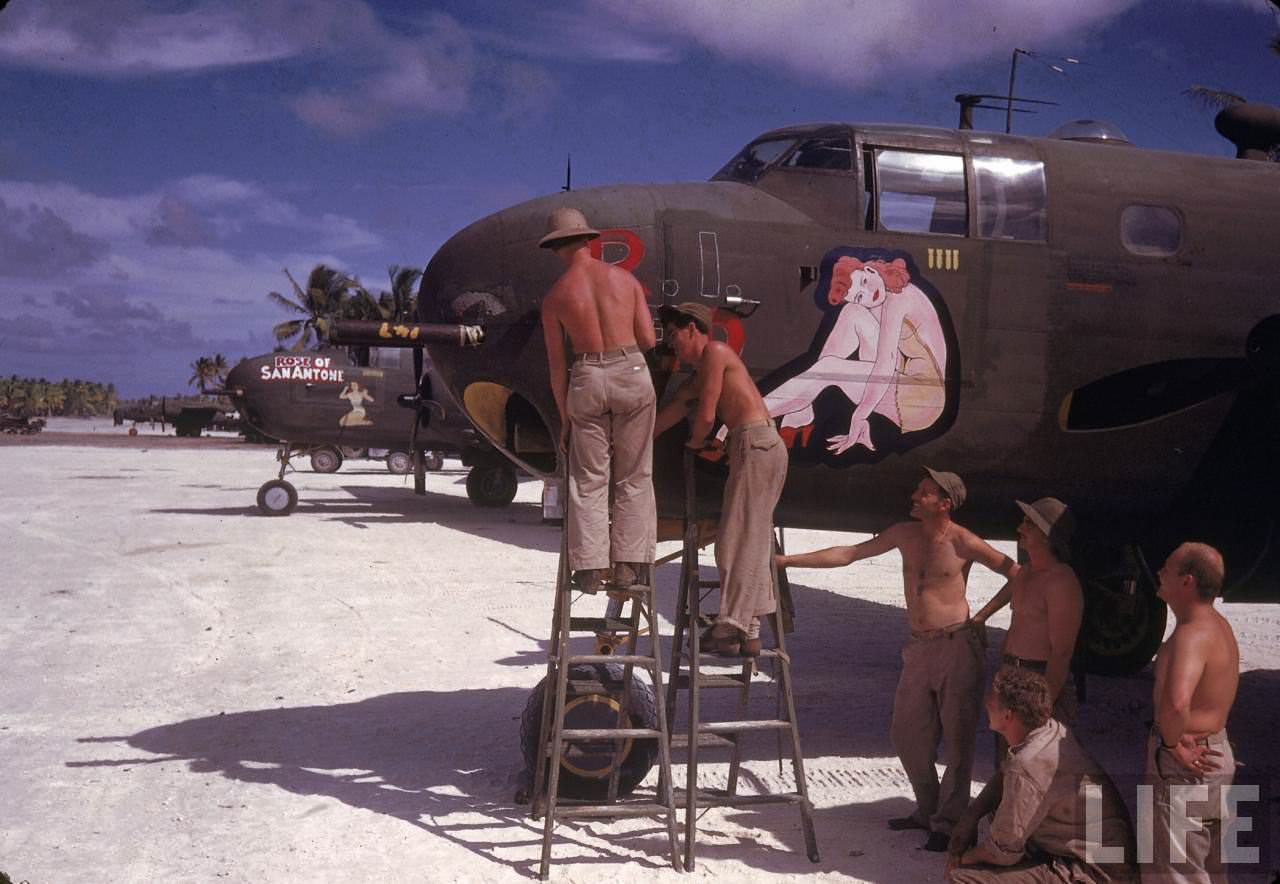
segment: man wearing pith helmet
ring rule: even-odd
[[[566,206],[552,212],[539,246],[553,252],[566,269],[542,302],[542,321],[552,390],[561,420],[561,447],[568,452],[568,555],[576,587],[594,593],[611,580],[618,585],[633,585],[640,565],[652,561],[656,539],[656,511],[652,477],[652,446],[656,397],[643,352],[655,346],[656,335],[643,289],[632,274],[593,257],[589,243],[599,235],[580,210]]]

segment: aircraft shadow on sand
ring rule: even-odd
[[[294,794],[332,797],[350,806],[391,816],[466,848],[496,864],[533,875],[542,830],[512,798],[521,766],[518,717],[529,695],[526,687],[390,693],[351,703],[233,712],[162,725],[124,737],[86,737],[81,742],[121,743],[154,757],[68,763],[73,766],[113,766],[184,760],[193,774],[218,773],[234,781],[275,785]],[[942,870],[940,857],[917,851],[917,833],[885,833],[883,819],[910,811],[907,797],[830,802],[831,791],[905,785],[888,734],[905,620],[902,608],[793,583],[798,629],[787,641],[794,663],[800,719],[823,862],[816,867],[806,860],[793,808],[777,807],[715,810],[700,821],[699,857],[737,861],[758,869],[792,874],[831,870],[882,881],[915,882]],[[1132,799],[1150,710],[1150,671],[1129,678],[1092,678],[1075,730]],[[1274,736],[1280,726],[1280,670],[1246,671],[1230,728],[1239,757],[1248,764],[1248,782],[1261,782],[1265,819],[1254,823],[1262,843],[1263,869],[1277,837]],[[657,821],[618,834],[564,823],[556,829],[556,857],[571,843],[586,855],[563,861],[567,865],[641,863],[657,872],[667,866],[665,828]],[[744,792],[778,778],[774,740],[762,736],[745,746]],[[992,741],[981,717],[974,779],[983,781],[991,774]],[[546,640],[526,635],[534,648],[495,662],[507,665],[545,666]],[[671,617],[679,568],[667,566],[658,574],[663,617]],[[994,662],[1003,633],[991,628],[988,663]],[[520,833],[497,841],[484,833],[495,826]],[[706,761],[719,766],[726,760],[718,753]],[[509,631],[526,634],[492,617]],[[683,696],[676,723],[683,721]]]
[[[442,524],[452,529],[531,550],[554,551],[559,548],[559,531],[543,524],[540,504],[516,501],[503,508],[479,508],[464,497],[429,492],[424,496],[414,496],[411,487],[364,486],[345,484],[338,488],[346,497],[325,499],[310,494],[299,501],[294,518],[316,517],[344,523],[357,529],[396,524]],[[255,505],[220,507],[171,507],[154,509],[150,512],[172,515],[196,515],[223,518],[237,516],[252,518],[273,518],[263,514]]]

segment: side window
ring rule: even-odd
[[[805,141],[784,161],[783,168],[797,168],[848,171],[852,170],[852,147],[849,137],[837,137],[835,138],[813,138]]]
[[[967,203],[963,158],[959,155],[876,149],[873,156],[875,193],[874,200],[868,199],[869,215],[874,202],[876,229],[889,231],[963,236],[967,234]]]
[[[1047,240],[1046,219],[1046,189],[1043,163],[1038,160],[1013,159],[1005,157],[974,157],[978,235],[989,238],[1028,241],[1043,241]]]
[[[1182,219],[1177,211],[1168,207],[1144,205],[1131,205],[1124,208],[1121,217],[1121,241],[1131,253],[1142,256],[1165,257],[1176,254],[1182,240]]]

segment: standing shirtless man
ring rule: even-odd
[[[720,609],[714,625],[701,639],[701,651],[728,656],[760,654],[759,616],[776,611],[771,558],[773,514],[787,475],[788,455],[761,396],[740,357],[725,343],[711,339],[712,313],[704,303],[688,302],[660,308],[666,338],[680,362],[696,370],[692,380],[675,393],[673,400],[658,414],[654,435],[660,434],[693,412],[687,448],[701,450],[717,416],[730,429],[725,443],[730,472],[724,490],[714,556],[720,575]]]
[[[1018,543],[1027,555],[1027,562],[1018,575],[974,616],[974,622],[981,624],[1007,603],[1012,603],[1012,615],[1002,652],[1002,665],[1029,668],[1043,675],[1048,683],[1055,717],[1069,725],[1075,712],[1074,682],[1071,678],[1070,663],[1083,615],[1084,602],[1083,591],[1074,571],[1068,563],[1070,543],[1075,527],[1074,516],[1068,507],[1056,498],[1046,497],[1029,504],[1015,501],[1025,516],[1017,529]]]
[[[643,352],[655,346],[656,335],[642,287],[630,273],[591,256],[589,241],[599,236],[579,210],[564,207],[552,213],[539,247],[550,249],[567,268],[542,302],[542,320],[552,390],[561,419],[561,447],[569,452],[568,553],[575,586],[591,593],[604,587],[612,564],[615,584],[633,584],[641,564],[652,561],[656,540],[656,509],[652,478],[652,445],[656,398]],[[566,336],[574,357],[571,371],[567,367]],[[613,497],[612,521],[609,509],[610,489]]]
[[[968,803],[977,717],[982,695],[985,649],[980,630],[972,627],[966,595],[967,576],[974,561],[1008,578],[1016,577],[1019,566],[952,519],[952,512],[963,504],[967,491],[958,475],[928,469],[911,496],[911,521],[895,524],[872,539],[855,546],[834,547],[810,553],[777,557],[778,566],[837,567],[897,549],[901,553],[908,623],[911,635],[902,653],[903,668],[895,694],[891,738],[913,788],[918,808],[909,816],[888,820],[890,829],[926,828],[930,833],[925,849],[946,851],[950,832]],[[935,768],[939,738],[943,745],[948,769],[939,785]]]
[[[1154,861],[1143,869],[1143,882],[1203,882],[1227,880],[1221,849],[1223,814],[1222,789],[1232,783],[1236,763],[1224,728],[1239,684],[1239,650],[1231,625],[1213,606],[1224,579],[1223,558],[1215,548],[1201,543],[1185,543],[1175,550],[1158,573],[1158,594],[1176,617],[1176,628],[1160,650],[1154,668],[1154,726],[1147,745],[1146,778],[1153,787]],[[1206,801],[1180,801],[1170,787],[1208,786]],[[1180,819],[1184,814],[1200,825]]]

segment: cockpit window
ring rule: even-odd
[[[1029,241],[1042,241],[1046,240],[1046,191],[1044,165],[1038,160],[975,156],[973,160],[977,201],[978,236],[999,239]]]
[[[849,137],[836,137],[834,138],[812,138],[805,141],[791,154],[783,164],[783,168],[798,168],[848,171],[852,170],[852,146]]]
[[[766,167],[790,148],[796,142],[795,138],[774,138],[754,142],[746,147],[719,171],[713,176],[712,180],[754,183],[760,176]]]
[[[867,199],[869,228],[890,231],[965,236],[967,232],[967,201],[963,158],[959,155],[883,149],[869,152],[868,165],[875,164],[867,178],[868,185],[875,183],[874,199]],[[871,216],[874,210],[874,225]]]

